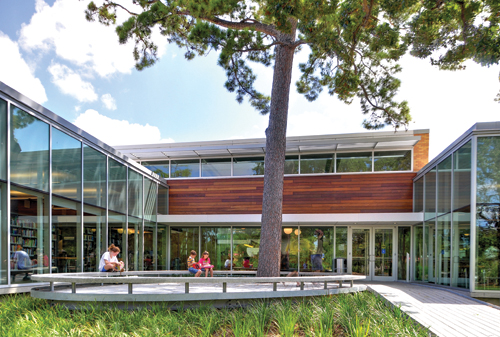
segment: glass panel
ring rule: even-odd
[[[300,232],[300,271],[325,271],[332,272],[333,254],[333,243],[334,227],[301,227]]]
[[[407,253],[411,255],[411,227],[398,227],[398,280],[406,280],[407,274],[407,265],[409,264],[407,260]]]
[[[415,225],[414,228],[414,249],[415,251],[414,256],[415,270],[414,279],[417,281],[424,281],[424,268],[426,256],[424,254],[424,225]]]
[[[352,275],[364,275],[369,276],[370,274],[369,262],[370,240],[370,229],[352,229]]]
[[[264,175],[264,157],[253,157],[249,158],[233,158],[233,176],[259,175]]]
[[[336,249],[335,255],[336,261],[334,267],[334,271],[338,273],[347,273],[347,249],[348,231],[347,227],[336,227],[335,234],[336,235],[335,242],[335,251]],[[336,266],[338,262],[341,266]],[[336,260],[338,259],[343,259],[340,261]]]
[[[299,164],[299,160],[297,155],[292,155],[288,156],[285,156],[285,161],[284,174],[298,174]]]
[[[374,276],[380,276],[391,277],[393,274],[393,229],[375,229],[375,255]]]
[[[126,185],[127,173],[127,168],[123,165],[112,159],[109,159],[109,173],[108,177],[109,181],[108,185],[109,191],[108,197],[109,205],[109,209],[115,211],[125,214],[127,206],[126,203],[127,183]]]
[[[452,160],[451,155],[444,160],[438,164],[438,193],[437,197],[438,205],[438,215],[450,212],[451,210],[451,188],[452,166]]]
[[[157,246],[158,244],[157,269],[160,270],[167,270],[168,262],[167,257],[168,259],[168,242],[169,244],[168,235],[168,226],[165,224],[159,223],[157,224],[158,236],[158,241]]]
[[[471,143],[470,141],[454,153],[454,190],[453,209],[463,211],[470,213],[471,180]]]
[[[345,172],[372,172],[372,152],[365,152],[363,153],[337,153],[336,160],[336,173]]]
[[[37,274],[50,273],[49,259],[50,251],[50,246],[49,241],[51,237],[49,229],[48,214],[48,196],[45,194],[38,193],[11,185],[11,194],[10,198],[11,206],[11,231],[10,236],[11,265],[11,284],[34,282],[30,278],[30,274]],[[2,199],[5,199],[6,194],[2,192]],[[3,184],[3,188],[7,187]]]
[[[161,185],[159,185],[158,188],[158,209],[157,211],[159,215],[167,215],[168,213],[168,188]]]
[[[84,145],[84,202],[93,205],[105,208],[106,206],[106,155],[103,154],[86,145]]]
[[[207,251],[209,254],[211,264],[214,265],[214,270],[231,269],[231,228],[211,227],[201,227],[201,246],[200,257],[202,252]],[[248,256],[258,254],[258,247],[248,247],[247,252]]]
[[[75,139],[55,128],[53,128],[52,137],[52,189],[53,193],[75,200],[81,201],[81,176],[82,170],[81,159],[81,142]]]
[[[144,161],[140,163],[153,172],[158,174],[161,177],[165,178],[169,178],[169,162],[168,160],[166,161],[160,161],[148,162]]]
[[[298,270],[298,238],[301,233],[297,227],[287,227],[283,228],[281,246],[281,271],[294,271]]]
[[[200,160],[196,159],[194,160],[171,160],[171,172],[172,178],[183,177],[200,177]]]
[[[260,228],[233,228],[233,270],[252,269],[256,269],[258,266],[258,257],[260,242]]]
[[[469,288],[470,282],[470,213],[453,212],[452,245],[452,275],[451,286],[465,288]]]
[[[53,258],[60,274],[61,273],[80,272],[82,269],[82,261],[76,258],[81,255],[82,240],[80,203],[57,197],[53,197],[52,204],[52,219],[53,233],[57,241],[54,247],[53,254]]]
[[[191,228],[187,227],[183,228],[179,227],[170,227],[170,270],[187,270],[187,259],[189,258],[191,250],[195,250],[197,253],[195,260],[198,261],[200,257],[199,250],[198,252],[199,244],[199,227],[193,227]]]
[[[120,252],[117,256],[118,260],[127,263],[131,262],[125,261],[126,256],[125,252],[129,249],[126,246],[127,239],[126,222],[126,216],[121,214],[109,211],[108,214],[108,231],[109,245],[113,244],[120,248]],[[107,246],[102,253],[108,250]],[[127,264],[125,268],[128,268]]]
[[[143,213],[143,176],[140,174],[130,169],[129,168],[128,197],[129,197],[128,202],[128,214],[142,219]]]
[[[10,132],[11,178],[11,182],[32,188],[48,192],[49,188],[49,125],[25,112],[11,105],[11,128]]]
[[[406,151],[394,151],[378,152],[374,152],[374,171],[407,171],[411,170],[411,149]]]
[[[423,281],[435,282],[435,258],[434,251],[436,235],[435,232],[435,220],[431,220],[424,223],[424,245],[423,250],[425,258],[424,261],[424,268]]]
[[[8,277],[7,270],[7,266],[9,259],[9,254],[14,247],[9,246],[7,239],[8,235],[8,228],[7,205],[8,199],[7,190],[7,186],[4,182],[0,182],[0,284],[7,284]]]
[[[155,264],[156,246],[155,240],[156,234],[156,223],[147,221],[145,221],[144,224],[144,253],[143,266],[143,270],[156,270]]]
[[[451,217],[450,214],[439,217],[437,220],[437,242],[436,246],[437,250],[435,255],[437,259],[436,264],[436,283],[444,285],[450,285],[451,271],[451,229]]]
[[[500,177],[500,137],[477,137],[477,161],[476,234],[476,290],[500,290]]]
[[[84,261],[84,272],[97,272],[99,267],[100,257],[108,250],[105,243],[106,217],[106,213],[105,209],[84,205],[84,224],[83,243],[84,251],[83,255]]]
[[[436,168],[435,167],[425,175],[425,220],[436,217]]]
[[[202,171],[202,177],[214,177],[227,176],[231,176],[231,158],[220,158],[216,159],[201,159]]]
[[[313,154],[311,155],[301,155],[300,162],[300,174],[309,174],[330,173],[334,173],[334,154]]]
[[[7,104],[4,100],[0,99],[0,180],[7,180],[7,149]]]
[[[144,218],[152,222],[156,222],[156,217],[157,213],[156,209],[157,195],[157,183],[144,177]]]
[[[129,264],[128,269],[130,271],[137,271],[142,270],[142,264],[138,262],[143,259],[142,240],[142,220],[131,216],[128,216],[128,251],[127,255]]]
[[[414,182],[414,212],[422,212],[423,210],[423,182],[424,180],[425,179],[421,178]]]

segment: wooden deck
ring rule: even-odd
[[[399,306],[413,319],[423,326],[428,328],[432,334],[445,337],[483,337],[500,336],[500,310],[493,306],[482,303],[465,295],[459,295],[460,291],[452,292],[439,288],[399,282],[367,282],[368,290],[378,294],[395,306]]]

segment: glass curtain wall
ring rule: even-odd
[[[108,235],[109,245],[113,244],[120,248],[120,252],[117,256],[118,261],[123,261],[126,265],[127,271],[129,267],[128,264],[133,262],[127,261],[127,255],[126,253],[128,248],[127,245],[127,231],[126,216],[120,213],[108,211]],[[107,251],[109,247],[105,247],[105,251]]]
[[[258,258],[260,243],[260,237],[261,229],[257,227],[246,228],[242,227],[233,227],[233,270],[253,269],[257,269],[258,265]],[[283,243],[282,248],[283,250]]]
[[[171,174],[172,178],[185,177],[200,177],[200,163],[198,159],[194,159],[192,160],[171,160]]]
[[[264,157],[251,157],[247,158],[233,158],[233,176],[261,175],[264,175]]]
[[[170,270],[187,270],[187,260],[190,255],[191,250],[195,250],[197,254],[196,261],[198,261],[200,257],[199,247],[200,239],[199,227],[174,227],[170,227]]]
[[[418,281],[424,281],[424,269],[426,255],[425,257],[424,253],[424,245],[423,241],[424,235],[424,229],[423,225],[415,225],[414,228],[414,266],[415,270],[414,279]]]
[[[201,256],[204,251],[208,251],[211,264],[214,265],[214,270],[231,269],[231,229],[228,227],[201,227],[201,247],[199,255]],[[247,247],[247,256],[253,256],[258,254],[258,247]]]
[[[477,186],[476,195],[476,275],[475,290],[500,290],[500,176],[500,137],[477,137],[477,161],[476,182]]]
[[[52,128],[52,192],[60,196],[74,200],[81,201],[82,161],[82,146],[81,142],[75,139],[55,128]]]
[[[378,152],[374,152],[374,171],[407,171],[411,170],[411,157],[412,151],[408,150],[409,151],[392,151]]]
[[[407,265],[410,261],[407,261],[407,253],[411,255],[411,227],[398,227],[398,232],[397,236],[398,244],[398,280],[406,280],[407,276]]]
[[[309,155],[301,155],[300,160],[300,174],[310,174],[331,173],[335,173],[334,162],[335,154],[313,154]]]
[[[349,172],[372,172],[372,152],[364,152],[362,153],[337,153],[336,158],[336,173]]]
[[[169,161],[156,161],[150,162],[144,161],[140,163],[153,172],[159,175],[160,177],[165,178],[169,178],[169,165],[170,165]]]
[[[109,245],[113,244],[121,249],[117,257],[119,261],[124,261],[127,270],[131,267],[128,265],[134,261],[127,261],[127,252],[129,248],[127,246],[127,225],[126,221],[127,203],[127,167],[112,159],[108,159],[108,201],[109,205],[108,218],[108,235]],[[106,247],[107,252],[108,247]]]
[[[169,240],[168,235],[169,233],[167,224],[158,223],[157,226],[157,254],[157,270],[166,270],[169,268],[168,259],[168,246]]]
[[[144,239],[142,226],[143,206],[143,176],[129,168],[128,173],[128,242],[128,252],[129,270],[142,270],[144,264],[139,261],[144,261]]]
[[[7,183],[7,108],[7,104],[4,100],[0,99],[0,284],[7,284],[7,278],[8,250],[7,235],[8,227],[7,223],[8,219],[7,214],[7,206],[8,198],[6,181]]]
[[[424,178],[419,178],[414,184],[414,212],[422,212],[424,209],[423,201],[424,187]]]
[[[52,232],[56,239],[52,258],[55,262],[59,273],[82,272],[82,246],[83,248],[81,225],[81,203],[54,196],[52,199]]]
[[[338,227],[338,225],[335,229],[335,255],[336,263],[335,261],[334,271],[338,273],[347,273],[347,253],[348,227]]]
[[[97,272],[101,256],[107,249],[105,240],[106,224],[106,211],[105,209],[88,205],[84,205],[84,218],[83,241],[83,266],[84,272]]]
[[[334,227],[300,227],[300,271],[332,271],[334,254]]]
[[[201,159],[202,177],[214,177],[227,176],[231,176],[231,158],[218,158],[216,159]]]
[[[287,227],[289,226],[283,228],[281,246],[281,271],[297,271],[299,267],[298,254],[298,248],[299,235],[301,235],[301,230],[298,229],[298,227]]]

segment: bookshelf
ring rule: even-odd
[[[11,234],[10,238],[11,252],[17,251],[17,246],[21,245],[23,249],[31,258],[35,258],[36,254],[37,242],[37,223],[32,220],[29,216],[24,216],[21,218],[16,214],[11,214]]]

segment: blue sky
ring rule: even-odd
[[[155,66],[140,72],[135,70],[132,52],[133,45],[119,45],[113,28],[85,21],[83,10],[89,1],[65,0],[24,0],[20,1],[0,0],[0,80],[107,143],[111,145],[212,140],[264,137],[269,117],[262,116],[246,102],[239,104],[235,101],[235,95],[224,89],[225,73],[217,64],[216,52],[189,62],[184,59],[183,52],[159,35],[155,37],[160,49],[160,59]],[[413,119],[409,129],[431,129],[431,159],[476,122],[499,121],[500,104],[493,101],[499,89],[499,66],[484,68],[472,63],[467,63],[467,70],[459,72],[444,72],[432,67],[428,61],[405,56],[402,63],[400,99],[409,101]],[[364,132],[361,123],[363,119],[358,102],[346,105],[324,92],[317,101],[310,103],[292,86],[289,115],[288,136]],[[257,86],[262,92],[270,93],[273,69],[257,65]],[[306,49],[296,56],[292,84],[301,76],[297,65],[308,57]]]

